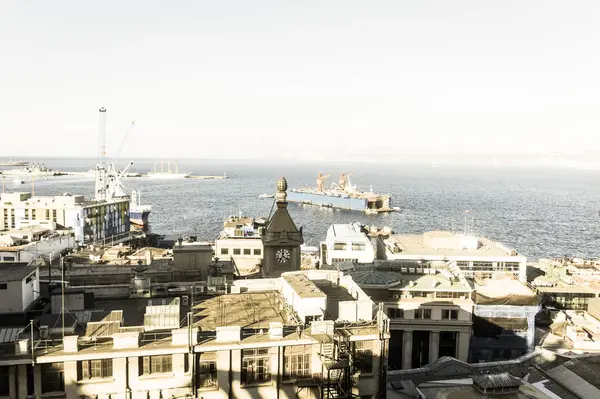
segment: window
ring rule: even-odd
[[[333,250],[346,250],[347,248],[347,244],[342,242],[336,242],[335,241]]]
[[[254,250],[254,255],[261,256],[262,252],[261,249],[254,249],[253,252]]]
[[[270,359],[268,351],[268,348],[262,348],[258,349],[250,349],[242,350],[242,385],[249,384],[266,382],[270,381]]]
[[[391,318],[404,318],[404,309],[402,309],[388,308],[388,317]]]
[[[56,209],[53,209],[52,212],[53,217],[53,221],[56,222],[57,218],[57,213]]]
[[[366,245],[363,243],[352,243],[352,250],[355,251],[366,251]]]
[[[112,359],[104,359],[100,360],[88,360],[79,362],[78,367],[79,376],[79,380],[98,379],[105,378],[109,378],[113,376],[113,363]]]
[[[162,355],[158,356],[148,356],[140,357],[140,369],[141,375],[148,375],[160,373],[167,373],[172,372],[172,355]]]
[[[29,209],[25,209],[25,218],[28,219],[29,217]]]
[[[31,211],[32,215],[32,219],[36,219],[36,209],[32,209]]]
[[[362,373],[373,373],[373,360],[372,341],[357,341],[355,345],[355,365],[358,370]]]
[[[46,220],[50,220],[50,211],[51,210],[47,209],[45,211],[45,218]]]
[[[251,255],[251,249],[247,248],[246,247],[243,251],[244,255]]]
[[[217,377],[217,368],[215,360],[202,360],[202,356],[199,364],[198,379],[199,387],[207,388],[208,387],[216,387],[218,382]]]
[[[458,318],[458,310],[448,309],[443,309],[442,312],[442,319],[446,319],[457,320]]]
[[[228,248],[221,248],[220,253],[222,255],[228,255],[229,253],[229,252]]]
[[[7,288],[7,283],[0,283],[0,290],[6,290]]]
[[[236,255],[240,255],[241,253],[241,249],[239,248],[234,248],[233,250],[233,254]]]
[[[42,389],[42,394],[46,393],[55,392],[64,392],[64,363],[47,363],[42,365],[41,371]]]
[[[284,378],[285,380],[310,376],[311,372],[311,345],[299,345],[297,346],[284,347]]]
[[[10,395],[10,391],[9,386],[10,388],[9,379],[9,367],[7,366],[3,366],[1,367],[0,368],[0,396],[8,396]]]
[[[416,309],[415,312],[415,319],[431,319],[431,309]]]
[[[26,278],[26,284],[27,284],[36,280],[36,274],[34,273],[30,275]]]
[[[13,256],[4,256],[4,258],[3,258],[5,262],[11,261],[15,261],[15,257]]]

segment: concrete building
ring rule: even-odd
[[[222,398],[326,398],[382,397],[386,387],[387,318],[349,276],[330,271],[284,273],[278,278],[237,281],[234,292],[195,303],[186,317],[186,309],[177,301],[160,304],[147,304],[142,323],[136,312],[109,310],[99,319],[97,312],[87,316],[87,322],[75,323],[65,319],[69,331],[62,340],[53,327],[46,329],[47,338],[41,337],[36,328],[20,330],[17,334],[6,334],[12,341],[1,344],[0,359],[0,394],[15,398],[59,396],[68,399],[93,398],[99,399]],[[126,306],[125,300],[114,304]],[[107,306],[106,301],[95,306]]]
[[[540,344],[542,348],[554,351],[558,353],[564,353],[574,351],[581,353],[596,353],[600,352],[600,299],[594,298],[589,300],[588,310],[554,310],[552,316],[552,322],[549,332]]]
[[[418,235],[401,235],[393,234],[386,238],[382,237],[377,240],[377,259],[401,261],[405,263],[407,268],[413,268],[424,263],[428,264],[432,267],[449,267],[458,266],[467,278],[482,277],[480,278],[494,277],[498,274],[512,273],[522,282],[526,282],[526,257],[518,254],[515,250],[511,250],[498,243],[482,237],[477,237],[445,231],[433,231]]]
[[[326,241],[320,243],[321,253],[321,264],[333,265],[333,264],[346,261],[361,263],[373,263],[375,256],[375,250],[370,240],[362,229],[361,225],[357,223],[351,224],[335,224],[330,226],[327,231]]]
[[[12,245],[4,245],[0,242],[0,262],[19,262],[28,263],[35,259],[42,258],[53,261],[59,258],[63,250],[75,247],[75,240],[73,236],[54,233],[35,241],[31,241],[22,239]],[[11,237],[14,239],[17,232],[13,232]]]
[[[464,361],[468,360],[472,332],[473,288],[465,278],[456,278],[445,270],[427,269],[417,269],[411,274],[400,274],[394,271],[370,270],[358,270],[349,273],[356,283],[376,302],[381,302],[390,320],[390,346],[389,365],[390,369],[408,369],[421,366],[435,361],[442,356],[452,356]]]
[[[252,274],[259,272],[262,263],[263,255],[263,243],[261,237],[264,232],[265,220],[243,217],[232,216],[225,221],[223,230],[215,241],[215,256],[222,260],[230,260],[235,266],[241,276]]]
[[[531,284],[542,297],[544,305],[567,310],[587,310],[589,300],[600,297],[600,265],[598,262],[578,259],[559,258],[561,259],[540,259],[538,267],[544,275],[539,276],[534,279]]]
[[[106,242],[114,242],[129,237],[130,224],[129,219],[129,207],[130,203],[128,197],[112,199],[108,201],[102,200],[86,201],[83,195],[73,195],[66,193],[59,196],[33,196],[25,191],[15,193],[4,193],[0,198],[0,214],[4,217],[0,218],[0,230],[14,229],[19,227],[37,225],[47,225],[49,222],[65,228],[73,229],[76,241],[83,244],[99,241]]]
[[[0,263],[0,314],[19,313],[23,313],[36,301],[39,296],[39,268],[30,266],[26,263]]]
[[[177,243],[173,247],[173,264],[184,269],[193,269],[202,271],[203,276],[202,280],[206,280],[206,276],[208,275],[208,270],[213,261],[213,249],[209,242],[202,242],[179,239]]]

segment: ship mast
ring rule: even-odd
[[[105,200],[107,192],[107,180],[105,159],[106,157],[106,108],[102,106],[99,110],[100,114],[99,133],[99,152],[98,163],[95,172],[96,177],[95,188],[95,200]]]

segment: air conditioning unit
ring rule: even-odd
[[[43,339],[48,339],[49,337],[49,330],[48,326],[40,326],[39,330],[40,334],[40,338]]]

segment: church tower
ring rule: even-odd
[[[304,242],[302,233],[302,229],[298,229],[288,212],[286,199],[287,181],[283,176],[277,184],[276,204],[277,208],[267,224],[265,233],[262,237],[264,249],[262,273],[264,277],[278,277],[283,272],[300,270],[301,262],[301,252],[300,247]]]

